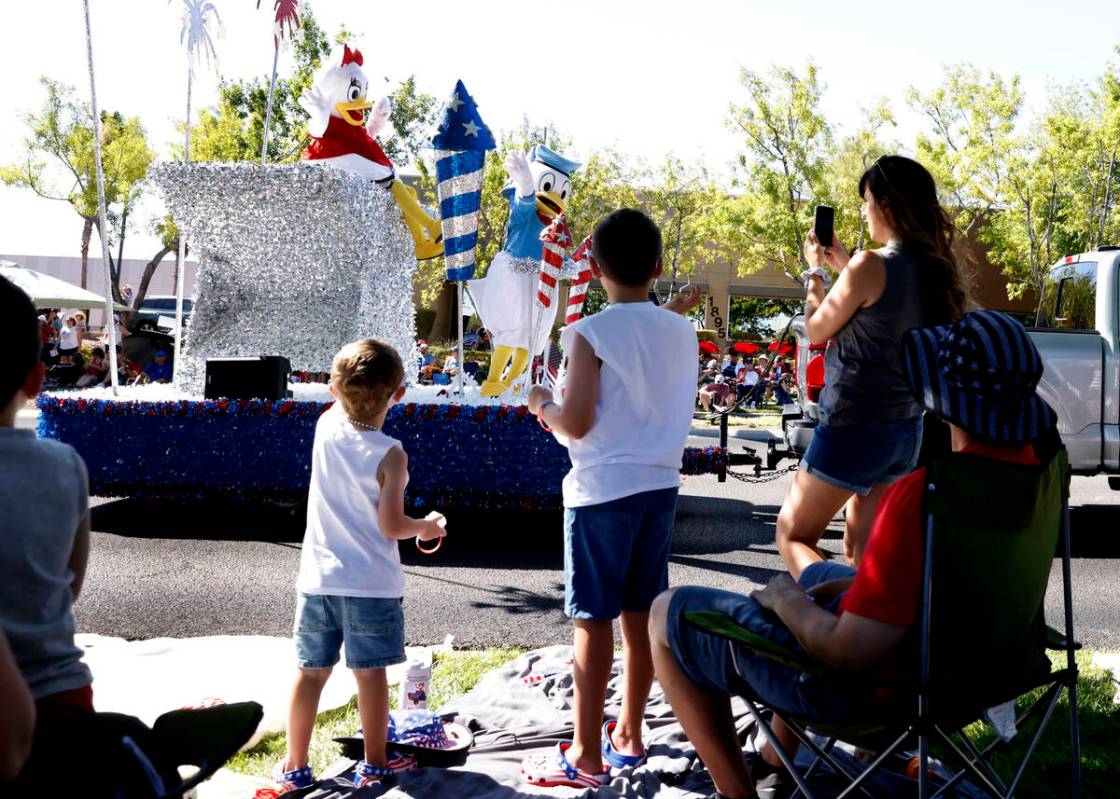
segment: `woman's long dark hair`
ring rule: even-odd
[[[938,201],[935,183],[929,172],[919,163],[905,156],[882,156],[864,172],[859,183],[859,193],[862,200],[868,188],[879,206],[890,211],[895,232],[915,257],[918,264],[925,325],[939,325],[955,322],[969,309],[970,299],[961,264],[953,249],[955,227]]]

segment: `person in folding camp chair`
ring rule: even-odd
[[[892,485],[885,495],[859,568],[819,561],[803,569],[798,583],[784,572],[750,596],[702,587],[682,587],[660,594],[651,612],[651,631],[657,675],[696,752],[708,768],[720,796],[742,799],[756,795],[752,776],[783,767],[777,753],[768,743],[750,766],[744,758],[732,719],[729,696],[743,680],[762,703],[793,718],[855,722],[875,716],[875,704],[882,696],[880,677],[889,673],[911,684],[918,675],[911,628],[917,629],[922,602],[924,553],[922,519],[926,469],[919,469]],[[1044,369],[1039,354],[1021,325],[1006,314],[983,310],[965,315],[955,325],[912,329],[903,337],[907,378],[919,404],[950,423],[954,450],[998,462],[1039,466],[1035,445],[1041,435],[1052,436],[1056,414],[1034,391]],[[787,649],[824,667],[815,674],[784,664],[694,624],[696,610],[726,614],[728,623]],[[797,740],[777,715],[772,729],[787,752],[796,751]],[[1044,553],[1039,605],[1052,555]],[[963,633],[974,637],[985,630]]]

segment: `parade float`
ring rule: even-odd
[[[461,80],[445,105],[434,137],[440,219],[421,206],[414,191],[402,183],[375,137],[389,114],[388,100],[369,101],[361,53],[347,46],[324,66],[300,102],[309,113],[310,145],[298,164],[163,162],[149,176],[200,263],[193,309],[176,362],[175,383],[43,395],[38,433],[73,445],[86,461],[92,495],[192,499],[217,496],[283,502],[298,501],[307,491],[315,423],[332,399],[323,383],[292,383],[290,398],[268,399],[203,398],[207,359],[282,354],[294,373],[328,373],[333,356],[348,341],[372,336],[391,342],[408,364],[416,364],[413,285],[418,260],[444,254],[447,277],[461,292],[472,277],[485,155],[496,144]],[[583,246],[569,257],[572,238],[562,215],[576,164],[542,146],[507,159],[511,214],[506,246],[484,279],[472,282],[483,322],[494,334],[496,364],[484,384],[417,386],[412,368],[404,400],[390,409],[383,430],[401,441],[410,458],[409,502],[415,507],[559,508],[562,478],[570,466],[566,450],[540,427],[525,405],[531,359],[549,345],[557,283],[568,277],[575,287],[565,317],[578,318],[589,278]],[[722,449],[686,450],[682,471],[693,475],[723,467]]]

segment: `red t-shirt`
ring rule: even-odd
[[[854,582],[841,601],[838,612],[851,612],[865,618],[899,626],[910,626],[916,621],[921,602],[922,571],[923,567],[922,498],[925,486],[925,468],[920,468],[899,480],[886,491],[880,504],[868,543],[860,561]],[[1001,461],[1038,466],[1039,462],[1030,443],[1014,450],[980,443],[971,443],[961,451]]]

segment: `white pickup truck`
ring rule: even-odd
[[[1111,488],[1120,489],[1120,434],[1120,247],[1102,247],[1098,251],[1065,257],[1051,268],[1046,280],[1035,323],[1030,333],[1043,358],[1045,370],[1037,391],[1057,412],[1059,431],[1068,450],[1073,471],[1080,474],[1109,473]]]
[[[1109,486],[1120,491],[1120,247],[1102,247],[1095,252],[1066,256],[1049,270],[1031,335],[1044,360],[1044,373],[1037,390],[1057,413],[1059,431],[1067,448],[1073,472],[1086,475],[1109,474]],[[786,406],[783,418],[784,441],[789,451],[796,456],[804,454],[818,420],[816,401],[824,382],[822,346],[810,348],[801,319],[795,319],[792,326],[798,337],[798,406]]]

